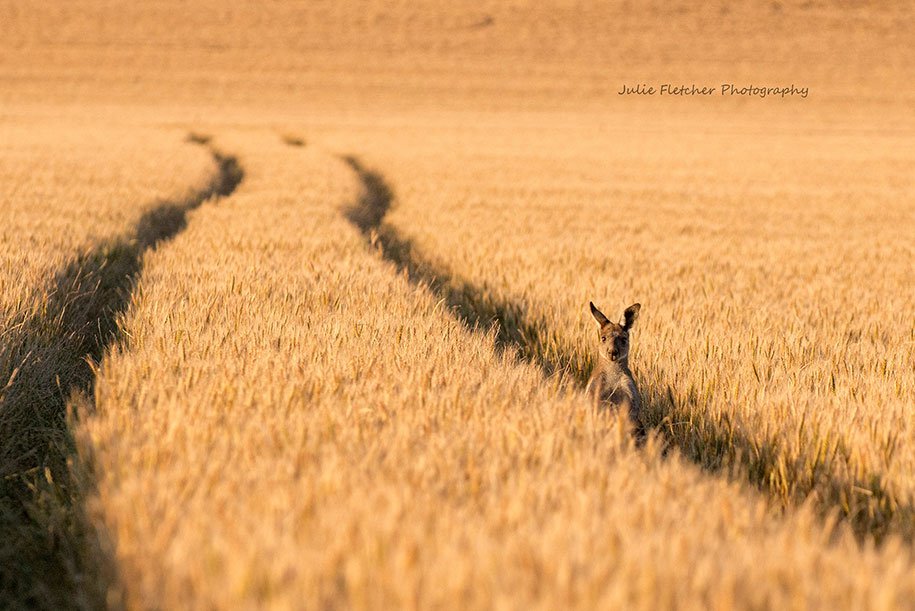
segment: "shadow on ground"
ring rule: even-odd
[[[0,391],[0,601],[0,608],[94,608],[105,605],[105,593],[95,588],[112,571],[88,549],[99,546],[88,531],[82,504],[87,465],[78,463],[67,404],[78,401],[92,410],[95,370],[107,347],[120,339],[118,320],[130,304],[131,292],[142,269],[144,253],[177,235],[186,225],[187,213],[209,199],[231,195],[244,176],[236,159],[211,149],[218,170],[208,185],[181,201],[162,202],[143,215],[131,234],[106,243],[71,262],[52,279],[45,295],[0,335],[0,380],[8,381]]]
[[[878,542],[891,532],[910,542],[915,540],[915,509],[911,502],[900,502],[877,474],[843,478],[825,467],[832,461],[851,454],[836,441],[796,465],[787,461],[787,453],[774,435],[763,442],[752,438],[726,413],[711,415],[701,404],[697,391],[672,388],[663,382],[669,375],[650,364],[642,367],[643,424],[703,469],[749,482],[782,506],[797,505],[813,495],[822,514],[838,513],[862,539],[873,536]],[[495,328],[498,345],[539,366],[545,376],[583,389],[593,367],[592,357],[552,330],[548,322],[533,315],[523,303],[506,300],[485,285],[475,285],[428,258],[384,220],[395,197],[382,175],[365,167],[357,157],[348,156],[342,158],[358,176],[362,185],[362,196],[345,214],[385,259],[395,264],[413,283],[428,286],[466,326],[474,330]],[[816,431],[805,431],[809,440],[825,437]]]

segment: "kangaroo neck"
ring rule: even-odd
[[[628,365],[628,355],[622,359],[612,360],[602,354],[600,360],[601,369],[610,377],[626,375],[624,376],[631,376],[631,375]]]

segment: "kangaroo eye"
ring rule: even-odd
[[[600,338],[601,342],[605,342],[607,338],[605,337],[607,336],[601,336]]]

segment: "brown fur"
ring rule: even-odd
[[[600,347],[598,363],[595,367],[586,390],[598,407],[626,410],[639,435],[643,433],[640,417],[641,401],[636,385],[628,364],[630,341],[630,333],[638,316],[641,305],[637,303],[627,308],[621,325],[610,320],[590,302],[591,313],[599,324]]]

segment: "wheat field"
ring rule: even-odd
[[[699,3],[486,2],[470,5],[381,1],[228,4],[158,0],[126,5],[83,0],[39,5],[0,2],[0,367],[0,608],[411,609],[915,609],[915,158],[913,9],[902,5],[856,6],[838,2]],[[591,404],[583,387],[596,361],[597,332],[586,305],[592,300],[615,319],[629,303],[642,302],[630,357],[649,437],[638,444],[624,416]],[[804,86],[807,97],[617,95],[625,84]]]

